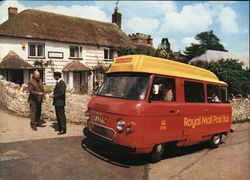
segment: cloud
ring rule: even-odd
[[[171,12],[176,11],[177,7],[175,2],[171,1],[160,1],[162,2],[156,1],[119,1],[118,6],[122,15],[125,19],[132,19],[130,18],[135,17],[154,18],[163,15],[167,12]],[[102,10],[109,11],[109,13],[113,13],[115,6],[116,1],[95,1],[95,4],[101,8]]]
[[[179,45],[175,39],[169,39],[170,44],[171,46],[171,50],[174,51],[179,51],[180,50],[180,46]]]
[[[200,4],[190,5],[184,6],[180,13],[176,12],[166,13],[165,15],[165,19],[162,26],[160,30],[160,32],[164,34],[176,32],[175,33],[183,32],[186,33],[195,33],[203,31],[208,30],[209,26],[213,24],[213,19],[211,13],[208,8],[206,4],[202,4],[198,3]]]
[[[88,6],[86,5],[82,6],[78,5],[74,5],[67,7],[59,5],[57,6],[49,5],[46,5],[38,7],[34,8],[37,9],[50,12],[62,14],[71,16],[84,18],[97,20],[107,22],[111,22],[111,21],[110,17],[109,19],[105,12],[101,10],[98,6]],[[8,19],[8,7],[13,6],[11,7],[16,7],[18,8],[18,12],[22,12],[21,11],[29,8],[30,7],[26,7],[19,2],[17,1],[4,1],[4,2],[0,7],[0,24]]]
[[[219,19],[221,26],[221,31],[227,33],[239,33],[240,29],[237,22],[237,15],[234,10],[233,10],[229,7],[226,7],[222,8],[219,15]]]
[[[100,9],[99,7],[95,6],[86,6],[88,5],[81,6],[77,5],[73,5],[69,7],[62,6],[58,6],[44,5],[46,6],[42,6],[35,9],[37,9],[45,11],[48,11],[61,14],[67,15],[71,16],[84,18],[91,19],[108,22],[111,22],[111,19],[108,18],[105,12]]]
[[[6,21],[7,19],[8,21],[8,8],[11,7],[16,7],[18,8],[18,12],[23,11],[25,8],[26,10],[26,7],[17,1],[4,1],[2,5],[0,5],[0,24]]]
[[[159,37],[154,37],[153,40],[153,47],[155,47],[157,49],[161,42],[162,38],[163,37],[161,37],[157,36]]]
[[[181,42],[184,46],[190,46],[191,44],[192,43],[199,44],[199,40],[198,42],[194,37],[186,37],[182,39]]]
[[[138,32],[147,34],[151,34],[153,31],[157,29],[159,25],[159,21],[156,19],[146,18],[134,17],[132,18],[126,22],[126,28],[127,28],[129,32]]]

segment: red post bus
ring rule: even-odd
[[[87,126],[83,131],[85,135],[94,137],[125,147],[132,152],[137,153],[151,153],[152,160],[156,162],[161,160],[164,151],[168,146],[169,143],[173,143],[177,146],[186,146],[196,144],[202,141],[208,141],[212,147],[218,147],[221,142],[222,135],[227,135],[231,130],[231,118],[232,110],[227,98],[227,84],[219,80],[212,72],[193,66],[169,60],[143,55],[130,55],[116,58],[107,73],[103,84],[95,96],[90,100],[86,114]]]

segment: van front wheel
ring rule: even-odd
[[[213,136],[209,141],[210,147],[214,148],[218,148],[221,143],[222,138],[222,134],[215,134],[217,135],[213,135]]]
[[[165,144],[159,144],[155,145],[151,153],[151,159],[153,163],[154,163],[158,162],[162,160],[165,148]]]

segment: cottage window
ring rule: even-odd
[[[44,58],[45,44],[37,43],[29,43],[29,57],[42,58]]]
[[[79,53],[80,55],[79,48],[78,46],[77,46],[70,46],[70,57],[73,58],[79,58]]]
[[[112,60],[113,58],[113,51],[109,49],[104,49],[104,60]]]

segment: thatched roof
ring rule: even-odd
[[[0,64],[0,69],[34,69],[36,68],[24,60],[13,51],[10,51],[3,59]]]
[[[92,69],[88,67],[82,63],[78,60],[72,60],[72,61],[65,65],[65,66],[62,71],[67,71],[65,72],[70,71],[74,71],[72,72],[79,71],[89,71]]]
[[[0,25],[0,35],[19,37],[32,38],[50,40],[66,42],[86,44],[94,45],[98,45],[118,47],[129,47],[133,46],[131,41],[129,37],[123,32],[119,28],[115,23],[110,23],[80,18],[67,16],[33,9],[29,9],[21,12]]]

